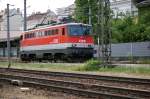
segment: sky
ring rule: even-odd
[[[46,9],[50,9],[55,12],[56,12],[56,10],[57,8],[66,7],[74,3],[75,0],[27,0],[27,13],[30,14],[33,12],[38,12],[38,11],[42,12],[46,12],[48,10]],[[20,8],[22,12],[23,10],[23,6],[24,0],[0,0],[0,10],[2,10],[6,8],[6,4],[8,3],[12,5],[13,5],[15,6],[10,6],[10,8]]]

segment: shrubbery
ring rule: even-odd
[[[92,59],[88,61],[84,64],[84,66],[78,68],[77,71],[95,71],[99,70],[101,62],[101,61],[93,59]]]

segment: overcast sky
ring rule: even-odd
[[[46,9],[51,9],[51,10],[56,12],[56,10],[57,8],[66,7],[74,3],[75,0],[27,0],[27,8],[28,6],[27,10],[28,14],[31,14],[33,12],[37,12],[39,11],[44,12],[48,10]],[[1,10],[6,8],[6,4],[8,3],[16,6],[13,7],[9,7],[12,8],[20,8],[23,12],[23,4],[24,0],[0,0],[0,10]]]

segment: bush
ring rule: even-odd
[[[141,60],[137,63],[142,64],[150,64],[150,59],[144,59],[142,60]]]
[[[92,59],[88,61],[84,64],[84,66],[78,68],[77,71],[95,71],[99,70],[100,65],[99,67],[100,63],[101,65],[101,61],[96,60]]]

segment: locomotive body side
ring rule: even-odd
[[[92,36],[88,35],[86,35],[83,33],[82,24],[73,23],[71,24],[66,24],[54,26],[50,26],[45,28],[37,29],[25,32],[22,36],[20,54],[21,59],[24,60],[44,59],[49,60],[71,60],[78,59],[82,60],[89,59],[93,57],[93,45],[94,45]],[[84,25],[85,29],[89,27]],[[79,33],[80,30],[80,35]],[[84,31],[87,32],[89,31]],[[74,27],[74,31],[73,29]]]

